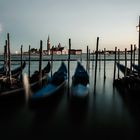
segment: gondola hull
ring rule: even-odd
[[[130,69],[125,67],[123,64],[117,63],[117,66],[120,71],[124,74],[125,74],[126,71],[126,75],[130,75],[131,73]]]
[[[54,97],[59,95],[59,91],[63,90],[64,89],[66,85],[66,81],[65,81],[62,83],[58,86],[57,86],[53,84],[49,84],[34,94],[33,94],[31,99],[30,97],[30,101],[32,102],[36,102],[52,98],[54,98]]]
[[[26,96],[25,91],[23,86],[19,87],[21,88],[17,88],[13,89],[15,88],[12,89],[12,88],[7,91],[2,91],[4,92],[0,93],[0,100],[8,100],[6,101],[13,100],[22,100],[20,99],[25,100]],[[34,91],[35,91],[41,88],[40,81],[37,81],[35,82],[31,84],[30,83],[30,88]],[[46,84],[47,82],[47,78],[48,76],[47,75],[43,77],[42,80],[42,84]]]
[[[22,65],[23,66],[20,66],[16,68],[11,71],[11,75],[13,78],[17,78],[20,74],[21,76],[22,71],[25,67],[26,66],[26,62],[24,61]],[[0,67],[0,76],[6,76],[6,72],[3,66],[1,69]]]
[[[50,79],[50,82],[45,86],[41,89],[35,93],[33,94],[32,95],[29,99],[29,104],[31,105],[35,105],[39,103],[40,104],[44,103],[45,100],[47,105],[48,102],[53,102],[54,98],[58,98],[56,97],[60,96],[61,93],[63,93],[63,88],[64,90],[67,82],[67,69],[64,63],[62,62],[61,66],[60,67],[53,75]],[[51,99],[52,99],[52,101],[48,101]]]
[[[78,84],[74,86],[72,86],[71,93],[72,91],[72,96],[75,97],[83,99],[83,98],[87,97],[89,92],[88,87],[82,84]]]
[[[132,66],[137,72],[139,69],[138,65],[134,64],[132,64]]]
[[[78,62],[77,65],[75,72],[75,73],[72,78],[72,82],[71,93],[72,98],[79,99],[77,98],[81,99],[84,99],[88,96],[89,92],[88,88],[89,80],[89,76],[87,72],[80,62]]]
[[[8,89],[6,89],[0,92],[0,101],[5,100],[9,101],[10,100],[25,100],[26,96],[24,87],[22,83],[22,81],[18,81],[22,84],[16,87],[14,86],[12,86]],[[48,63],[46,67],[41,71],[43,71],[43,75],[41,76],[43,76],[39,81],[38,77],[39,79],[39,75],[36,75],[32,76],[32,81],[30,81],[30,87],[34,92],[40,89],[42,86],[47,84],[48,80],[48,73],[50,70],[50,63]],[[36,76],[36,78],[34,77]]]

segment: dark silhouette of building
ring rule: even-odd
[[[47,46],[47,53],[50,54],[50,39],[48,35]]]

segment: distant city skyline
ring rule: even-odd
[[[113,50],[116,45],[119,49],[124,50],[124,48],[130,48],[130,44],[138,44],[138,32],[136,31],[136,27],[138,24],[138,20],[140,13],[139,7],[140,1],[138,0],[107,0],[109,1],[101,0],[58,0],[60,1],[52,0],[12,0],[12,2],[9,0],[1,0],[0,3],[0,52],[2,54],[7,32],[11,33],[10,34],[11,52],[20,51],[20,46],[23,45],[23,51],[27,51],[30,44],[32,48],[39,48],[40,40],[43,40],[43,50],[47,49],[47,40],[49,34],[50,40],[50,45],[54,46],[60,43],[68,48],[68,42],[70,37],[71,39],[72,49],[82,49],[85,53],[87,44],[91,50],[95,50],[96,44],[96,38],[99,37],[100,39],[99,45],[99,49],[102,50],[105,48],[108,50]]]

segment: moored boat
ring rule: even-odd
[[[117,79],[114,81],[114,85],[118,88],[117,89],[123,93],[126,93],[128,97],[128,94],[133,96],[133,98],[136,94],[136,96],[140,95],[138,94],[140,90],[140,78],[138,74],[138,72],[134,71],[130,71],[130,70],[129,68],[125,68],[125,66],[121,64],[117,63],[117,65],[118,67],[125,76],[124,77]],[[125,71],[126,71],[126,75],[125,75]]]
[[[11,71],[11,76],[15,78],[16,78],[20,75],[22,71],[25,67],[26,66],[26,62],[24,61],[22,65],[12,70]],[[4,67],[3,67],[1,68],[0,69],[0,77],[5,76],[6,76],[6,71]]]
[[[124,75],[126,71],[126,75],[130,75],[131,74],[131,70],[130,69],[125,67],[123,64],[117,63],[116,64],[117,66],[120,71],[121,71]]]
[[[39,101],[41,101],[49,98],[49,99],[54,97],[55,96],[59,95],[59,91],[63,89],[65,87],[67,79],[67,68],[64,62],[62,62],[60,67],[59,68],[53,75],[50,79],[48,84],[46,85],[35,93],[33,93],[29,99],[29,102],[32,103],[34,102],[35,103]]]
[[[88,96],[89,92],[88,88],[89,80],[89,76],[87,72],[80,62],[78,62],[77,65],[75,72],[72,78],[72,82],[71,93],[72,97],[76,98],[83,99]]]
[[[21,79],[18,79],[12,78],[12,85],[8,85],[7,83],[0,83],[1,89],[0,95],[0,99],[2,100],[6,99],[7,101],[15,98],[16,100],[16,96],[18,100],[20,96],[21,97],[23,98],[25,96],[24,93],[25,90],[23,85],[22,81],[19,80]],[[33,89],[38,89],[41,82],[42,83],[46,83],[48,79],[47,80],[48,76],[48,72],[49,73],[51,68],[50,63],[49,61],[45,68],[43,69],[42,70],[42,76],[39,80],[39,72],[35,74],[32,75],[30,79],[33,79],[30,82],[30,88]],[[4,88],[4,86],[9,86],[7,87]],[[3,87],[4,89],[2,89]]]
[[[137,72],[139,69],[138,65],[134,64],[132,64],[132,66]]]

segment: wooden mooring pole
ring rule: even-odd
[[[5,40],[4,53],[4,65],[6,72],[6,77],[8,73],[8,60],[7,47],[7,40]]]
[[[88,74],[90,71],[90,48],[88,51]]]
[[[68,58],[68,97],[70,94],[70,61],[71,47],[71,39],[69,37],[69,45]]]
[[[106,78],[106,48],[104,48],[104,81]]]
[[[54,46],[52,46],[51,57],[51,78],[53,74],[53,54]]]
[[[22,70],[23,60],[23,45],[21,45],[21,73],[20,77],[22,80],[22,76],[23,68]]]
[[[8,55],[8,73],[9,79],[9,83],[12,84],[11,81],[11,59],[10,46],[10,37],[8,32],[7,34],[7,41]]]
[[[127,75],[127,48],[125,48],[125,70],[124,77],[128,76]]]
[[[116,72],[116,57],[117,47],[115,47],[115,52],[114,65],[114,71],[113,82],[114,84]]]
[[[120,64],[120,49],[118,49],[118,64]],[[120,72],[119,74],[120,71],[118,67],[118,80],[120,77]]]
[[[31,58],[30,57],[31,53],[30,55],[31,51],[30,53],[31,47],[29,44],[29,53],[28,51],[29,55],[28,68],[28,74],[30,79],[30,60]]]
[[[88,63],[89,59],[88,61],[89,57],[88,58],[89,49],[87,45],[87,49],[86,58],[86,69],[88,73]]]
[[[135,65],[135,58],[136,48],[136,44],[135,43],[134,48],[133,61],[133,65]]]
[[[97,67],[98,55],[98,51],[99,41],[99,37],[97,37],[96,48],[96,54],[95,67],[95,73],[94,78],[95,76],[94,81],[94,95],[96,91],[96,85],[97,71]]]
[[[93,70],[94,62],[94,49],[93,51],[92,60],[93,58],[92,63],[92,68]]]
[[[42,50],[43,42],[44,41],[40,40],[40,44],[39,55],[39,79],[41,87],[42,85],[42,79],[41,81],[42,77]]]
[[[133,51],[133,45],[131,43],[131,54],[130,58],[131,56],[130,61],[130,70],[132,73],[132,63]]]
[[[101,70],[101,50],[99,50],[99,73]]]
[[[139,18],[139,22],[138,26],[139,30],[139,34],[138,37],[139,35],[138,40],[138,74],[140,77],[140,15]]]

